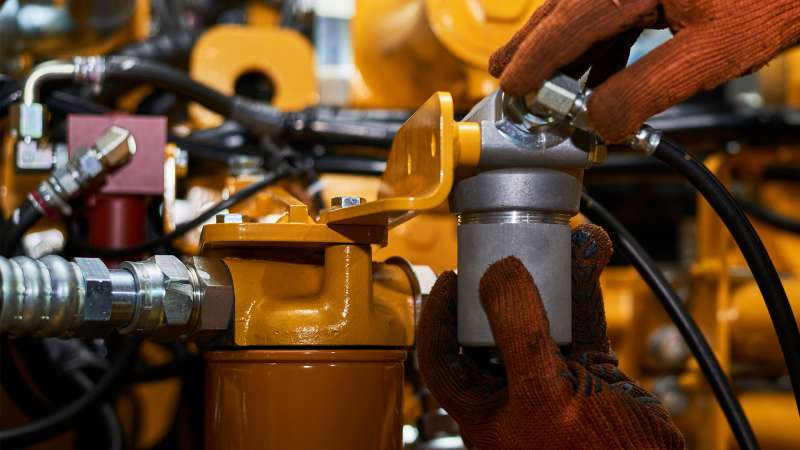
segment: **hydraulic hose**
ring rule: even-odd
[[[718,215],[734,238],[745,259],[762,294],[780,344],[787,367],[798,410],[800,413],[800,332],[787,296],[777,271],[757,233],[732,195],[706,167],[683,149],[668,140],[662,138],[656,147],[653,155],[686,177],[708,202]]]
[[[581,198],[581,210],[610,233],[616,248],[634,267],[655,294],[680,333],[695,358],[728,422],[732,432],[741,449],[755,449],[759,447],[751,426],[718,360],[697,324],[686,309],[681,299],[672,287],[653,259],[627,229],[606,209],[584,192]]]
[[[0,368],[2,368],[2,384],[4,391],[24,414],[31,420],[45,416],[52,411],[53,406],[39,397],[31,388],[30,383],[23,378],[11,353],[11,344],[7,336],[2,336],[0,343],[2,350],[0,362]],[[110,403],[106,402],[97,411],[108,435],[109,449],[122,449],[122,439],[123,433],[117,415]],[[74,370],[69,374],[70,380],[84,392],[92,389],[95,384],[80,370]],[[64,385],[43,386],[49,389],[44,389],[53,395],[53,390],[62,391]],[[37,369],[50,370],[44,376],[49,378],[53,377],[52,367],[41,367]],[[36,357],[48,358],[42,347],[37,353]],[[15,353],[19,354],[21,349],[17,348]],[[34,381],[40,388],[44,387]],[[33,349],[25,348],[26,352]],[[55,397],[48,395],[51,399]]]
[[[800,234],[800,221],[796,220],[768,208],[762,204],[752,201],[741,199],[737,199],[746,213],[750,215],[756,219],[774,227],[780,230],[795,234]]]
[[[284,124],[284,114],[268,104],[239,96],[228,96],[204,84],[194,80],[186,73],[162,64],[133,57],[125,56],[111,56],[106,58],[102,76],[108,79],[139,83],[144,82],[152,83],[156,87],[201,104],[212,111],[238,122],[251,131],[261,134],[276,134],[281,130]]]
[[[163,63],[184,65],[186,63],[193,47],[204,30],[196,29],[180,29],[176,31],[169,31],[149,38],[142,41],[130,44],[116,51],[120,55],[146,59]]]
[[[234,98],[226,95],[202,83],[193,80],[187,73],[156,62],[129,56],[111,56],[106,58],[106,65],[104,75],[107,79],[139,83],[143,82],[151,83],[157,87],[202,104],[209,109],[224,116],[230,117],[234,106]]]
[[[107,397],[117,388],[127,375],[135,360],[141,340],[137,338],[132,338],[127,341],[110,368],[93,387],[79,398],[49,415],[22,426],[9,429],[0,430],[0,448],[27,447],[52,437],[66,430],[71,426],[85,413],[104,403]]]

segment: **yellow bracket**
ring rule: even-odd
[[[305,204],[281,187],[274,187],[269,190],[270,200],[285,207],[286,211],[275,223],[258,223],[254,222],[209,224],[203,227],[201,238],[201,247],[203,251],[216,248],[267,246],[274,247],[315,247],[320,245],[343,244],[374,244],[385,245],[387,237],[387,230],[385,226],[328,225],[315,222],[309,214]]]
[[[447,200],[453,185],[456,165],[474,166],[478,163],[480,152],[480,129],[477,123],[455,122],[452,97],[447,92],[437,92],[419,108],[400,129],[394,139],[380,187],[377,200],[353,207],[327,210],[321,214],[321,222],[331,225],[341,224],[391,226],[401,223],[420,211],[431,210],[443,204]]]

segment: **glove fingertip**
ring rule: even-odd
[[[607,265],[613,253],[613,247],[612,242],[609,236],[603,228],[594,224],[581,224],[572,231],[572,256],[575,264],[583,266],[589,265],[597,267],[601,269]]]
[[[485,310],[492,303],[500,299],[513,299],[521,292],[531,292],[538,298],[538,289],[531,275],[524,265],[521,260],[513,256],[509,256],[498,261],[489,266],[480,281],[479,290],[481,302]]]
[[[423,304],[420,317],[420,322],[429,320],[436,322],[440,321],[446,317],[442,316],[455,316],[456,312],[457,286],[457,275],[452,271],[446,271],[439,276],[426,300]]]

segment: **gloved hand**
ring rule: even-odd
[[[440,277],[423,307],[419,323],[417,345],[420,370],[432,394],[459,424],[466,444],[474,449],[680,449],[684,448],[683,438],[658,400],[621,373],[609,348],[603,304],[598,279],[612,252],[609,238],[600,227],[585,224],[573,231],[573,347],[570,355],[563,355],[550,336],[548,321],[534,281],[521,262],[512,256],[490,266],[480,282],[480,295],[505,367],[506,376],[495,375],[481,368],[470,356],[459,353],[456,326],[456,275],[449,271]]]
[[[620,142],[635,132],[647,118],[703,90],[711,89],[728,80],[759,69],[782,50],[797,42],[800,37],[800,3],[796,0],[547,0],[517,34],[490,58],[490,72],[501,80],[501,87],[511,95],[522,96],[539,88],[558,68],[576,78],[592,65],[588,87],[597,87],[588,105],[590,121],[596,131],[608,142]],[[630,47],[643,29],[669,27],[676,36],[624,71]]]

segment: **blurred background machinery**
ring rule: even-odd
[[[83,409],[33,436],[0,435],[10,446],[50,448],[463,448],[456,426],[430,395],[415,368],[413,344],[416,315],[437,274],[457,267],[458,224],[448,199],[456,182],[476,173],[482,149],[478,118],[466,114],[498,87],[486,71],[488,57],[543,3],[538,0],[208,1],[204,0],[52,1],[0,0],[0,129],[3,133],[0,198],[5,228],[0,276],[3,286],[2,331],[2,340],[0,424],[5,431],[84,403]],[[716,352],[764,449],[798,448],[800,424],[778,342],[752,276],[729,235],[702,198],[666,166],[635,152],[598,150],[581,166],[585,189],[624,223],[663,269]],[[800,105],[800,51],[790,51],[758,73],[701,95],[652,119],[649,123],[700,156],[746,208],[777,267],[796,314],[800,311],[800,158],[797,151],[797,109]],[[617,254],[602,279],[611,339],[624,371],[659,395],[694,448],[736,448],[729,428],[702,373],[680,335],[629,261]],[[632,54],[634,60],[670,36],[655,32],[643,35]],[[108,147],[125,149],[126,157],[107,162]],[[27,233],[14,237],[9,232],[23,224]]]

